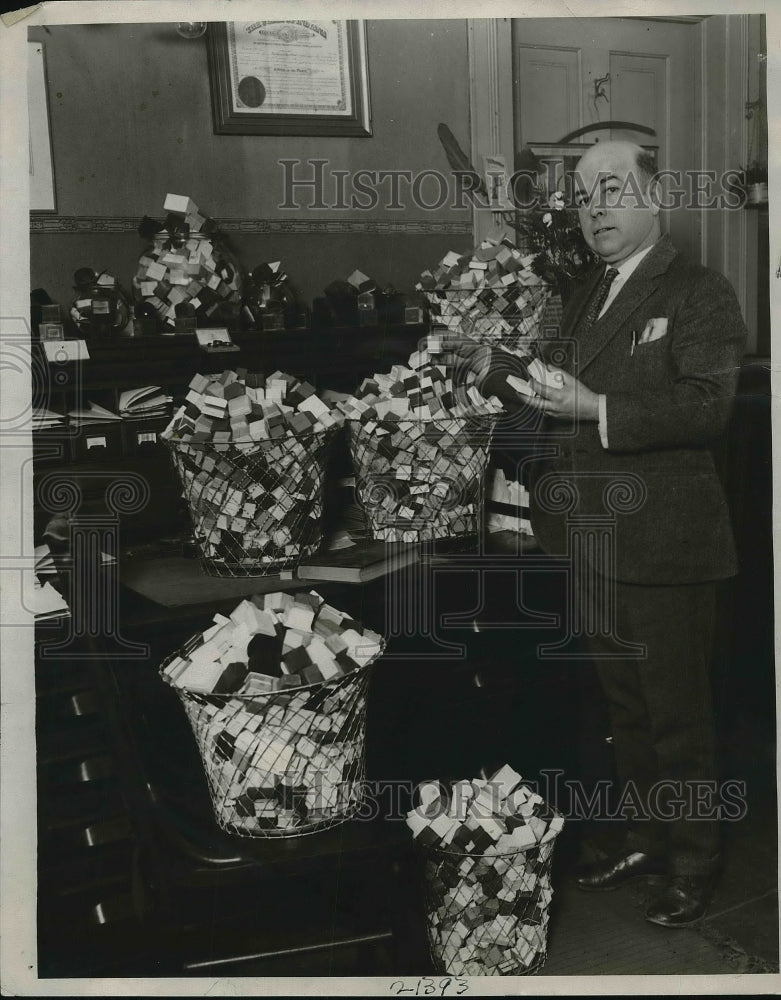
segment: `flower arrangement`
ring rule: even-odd
[[[547,200],[548,207],[519,212],[514,226],[523,249],[534,256],[531,267],[542,279],[560,290],[563,298],[567,297],[571,282],[582,276],[596,261],[596,257],[585,242],[576,212],[566,207],[563,194],[557,190]],[[544,197],[539,200],[545,204]]]

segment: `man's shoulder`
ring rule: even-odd
[[[671,251],[665,276],[673,285],[680,288],[684,293],[698,291],[708,294],[723,294],[734,295],[734,290],[730,282],[723,273],[690,258],[684,253],[676,249],[668,239],[667,246]]]

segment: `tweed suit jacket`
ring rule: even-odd
[[[721,274],[686,260],[663,236],[632,274],[602,317],[580,336],[577,329],[591,295],[604,273],[604,263],[595,268],[566,306],[558,338],[544,341],[543,355],[577,377],[589,390],[606,395],[607,448],[603,447],[597,423],[546,420],[543,436],[546,446],[555,445],[556,456],[534,462],[530,485],[532,528],[544,551],[553,554],[567,553],[567,518],[607,516],[614,527],[613,557],[598,568],[604,573],[626,583],[679,584],[725,578],[737,573],[737,563],[729,513],[710,449],[727,425],[745,344],[746,330],[732,286]],[[652,342],[631,347],[651,319],[666,320],[666,334]],[[555,485],[577,492],[577,506],[563,511]],[[610,482],[616,485],[610,497],[605,492]]]

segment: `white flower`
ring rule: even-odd
[[[549,207],[550,207],[556,210],[560,210],[564,209],[565,205],[563,193],[558,191],[552,193],[549,199]]]
[[[550,211],[543,216],[542,221],[544,225],[548,226],[552,226],[552,216]]]

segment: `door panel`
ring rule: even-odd
[[[579,51],[572,48],[548,48],[519,45],[519,98],[516,102],[516,120],[524,123],[525,133],[540,143],[555,142],[563,135],[579,127],[581,119],[580,102],[580,83],[581,75]],[[539,94],[546,94],[545,102],[539,102]]]
[[[662,140],[659,144],[664,149],[667,130],[667,90],[666,83],[668,58],[663,56],[650,57],[621,53],[610,53],[610,109],[612,118],[640,123],[655,129]]]

